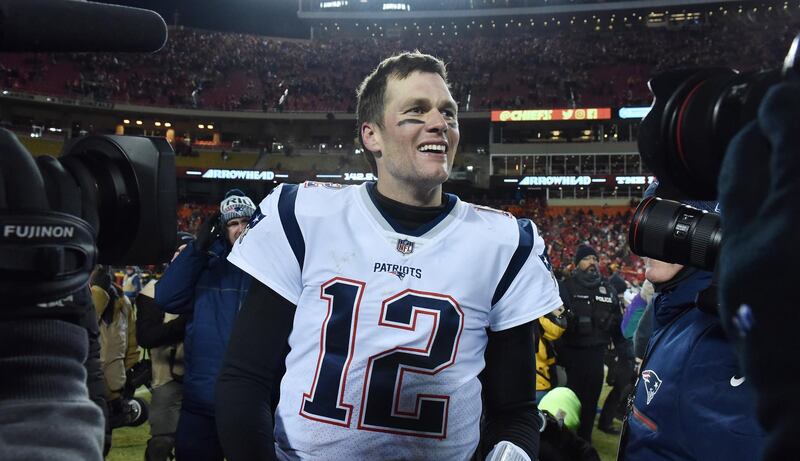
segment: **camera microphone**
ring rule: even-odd
[[[157,52],[167,41],[167,25],[158,13],[145,9],[75,0],[0,0],[0,51],[5,52]]]

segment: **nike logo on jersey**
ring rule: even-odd
[[[743,376],[738,378],[734,375],[730,380],[730,384],[732,387],[736,387],[740,386],[744,382],[746,378]]]
[[[374,273],[382,272],[386,272],[396,276],[402,281],[406,275],[410,275],[415,278],[421,279],[422,275],[422,269],[394,264],[375,262],[373,270]]]

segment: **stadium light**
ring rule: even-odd
[[[166,122],[165,121],[164,126],[168,128],[172,126],[170,122]]]
[[[205,127],[205,125],[203,124],[199,124],[197,125],[199,129],[204,129]]]
[[[130,124],[130,120],[128,119],[124,119],[123,122],[125,124]]]
[[[159,127],[163,124],[159,121],[155,121],[154,124],[157,127]]]
[[[144,123],[140,120],[136,120],[136,125],[141,125]]]

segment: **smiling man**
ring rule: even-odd
[[[229,259],[256,279],[237,321],[217,388],[218,426],[226,457],[232,461],[259,459],[297,459],[468,460],[477,452],[480,459],[537,459],[541,418],[535,407],[534,319],[561,306],[558,290],[544,257],[545,245],[532,222],[517,219],[507,213],[465,203],[441,189],[450,172],[459,141],[457,106],[449,91],[443,62],[415,51],[386,59],[364,81],[358,90],[358,128],[378,182],[352,186],[310,182],[300,185],[281,185],[263,200],[257,213],[237,243]]]

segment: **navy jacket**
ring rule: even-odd
[[[657,295],[654,306],[654,330],[648,346],[648,356],[635,390],[635,397],[620,451],[620,459],[627,461],[688,460],[736,460],[749,461],[758,459],[765,437],[756,419],[754,392],[749,382],[741,375],[733,348],[723,330],[718,316],[706,313],[695,307],[696,294],[711,284],[711,273],[697,271],[670,291]]]
[[[193,314],[193,320],[187,324],[184,343],[185,357],[184,395],[183,404],[189,410],[214,415],[214,387],[220,370],[235,318],[243,303],[252,278],[226,259],[230,249],[226,242],[218,238],[212,245],[207,254],[197,251],[194,241],[174,260],[156,285],[155,294],[156,303],[165,311],[178,314]]]

